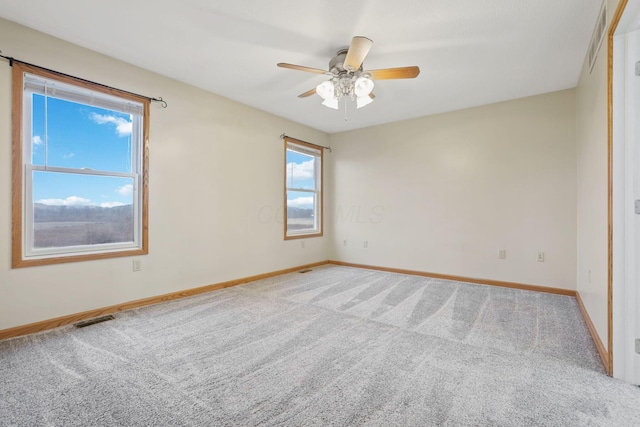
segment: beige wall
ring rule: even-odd
[[[576,211],[575,89],[558,92],[332,135],[331,142],[333,153],[329,158],[329,187],[332,197],[330,230],[332,239],[331,258],[341,261],[571,289],[575,289]],[[546,262],[536,262],[537,251],[545,251]],[[499,249],[507,249],[507,259],[498,260]]]
[[[0,19],[0,37],[4,54],[87,79],[152,96],[162,96],[169,102],[169,109],[152,106],[150,137],[150,255],[142,257],[142,272],[132,273],[132,258],[123,258],[11,270],[10,265],[11,126],[10,89],[10,66],[0,63],[0,329],[137,299],[324,260],[327,256],[326,238],[307,239],[304,250],[299,241],[284,241],[282,219],[283,191],[283,144],[279,137],[282,131],[299,138],[324,145],[328,143],[328,135],[212,94],[112,59]]]
[[[605,40],[601,48],[592,71],[589,72],[588,63],[584,64],[577,88],[577,126],[576,131],[578,172],[577,227],[577,287],[589,315],[606,349],[608,345],[608,181],[607,156],[608,107],[607,90],[607,41]],[[607,0],[607,6],[610,23],[616,10],[619,0]]]

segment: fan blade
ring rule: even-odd
[[[361,66],[364,60],[372,46],[373,41],[365,37],[359,36],[354,36],[344,61],[343,67],[348,71],[357,71]]]
[[[386,69],[372,70],[366,71],[362,74],[370,74],[372,79],[377,80],[399,79],[414,78],[418,76],[420,72],[419,67],[415,66],[409,66],[411,67],[390,68]]]
[[[316,94],[316,88],[314,88],[306,92],[299,95],[297,96],[300,98],[305,98],[310,96],[314,94]]]
[[[320,74],[328,74],[329,72],[325,70],[297,65],[285,63],[278,63],[277,66],[282,68],[286,68],[296,70],[315,73]]]

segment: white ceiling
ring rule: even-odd
[[[326,132],[331,133],[575,87],[602,0],[314,0],[111,0],[102,2],[82,0],[0,0],[0,16],[54,36]],[[325,69],[339,47],[347,47],[353,35],[367,36],[375,42],[363,66],[369,69],[418,65],[422,72],[416,79],[378,81],[375,88],[376,101],[358,111],[350,104],[346,123],[343,108],[338,111],[322,106],[317,95],[301,100],[296,96],[314,87],[327,78],[322,75],[277,68],[276,63],[285,62]],[[20,52],[3,52],[22,60]]]

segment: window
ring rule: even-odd
[[[13,268],[19,267],[141,254],[147,254],[147,138],[149,101],[144,98],[20,63],[13,63],[13,246]]]
[[[317,236],[322,236],[322,148],[305,142],[285,137],[286,166],[285,179],[286,204],[285,215],[285,239],[303,238]]]

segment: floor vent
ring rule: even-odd
[[[306,273],[310,272],[313,270],[311,269],[307,269],[299,271],[299,273],[303,274]]]
[[[606,1],[604,1],[601,8],[591,40],[589,47],[588,54],[589,72],[591,72],[596,61],[598,53],[603,41],[606,32],[607,22],[607,16]]]
[[[104,316],[91,319],[88,320],[75,323],[74,326],[77,328],[83,328],[91,325],[108,321],[115,319],[113,315],[106,315],[108,316]]]

